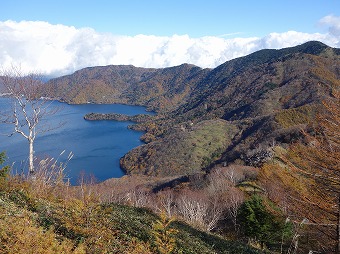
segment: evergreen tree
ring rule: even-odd
[[[274,213],[275,210],[278,211],[276,207],[269,208],[265,203],[262,197],[258,195],[253,195],[250,199],[244,202],[241,206],[239,210],[238,219],[242,228],[244,235],[250,238],[260,242],[262,248],[264,248],[265,244],[271,244],[280,242],[280,238],[290,230],[286,225],[283,217]]]

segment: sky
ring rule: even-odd
[[[2,0],[0,12],[0,67],[4,69],[19,65],[26,72],[39,72],[46,75],[57,76],[68,74],[87,66],[129,64],[141,67],[163,68],[186,63],[194,64],[203,68],[213,68],[231,59],[249,54],[264,48],[280,48],[294,46],[312,40],[319,40],[332,47],[340,47],[340,0],[200,0],[98,0],[94,1],[80,0]]]

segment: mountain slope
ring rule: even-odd
[[[191,93],[191,86],[202,76],[208,71],[192,65],[184,64],[179,66],[161,69],[141,68],[130,66],[114,66],[92,67],[80,70],[70,75],[50,80],[43,88],[42,94],[45,96],[50,96],[69,103],[85,103],[89,102],[96,103],[118,103],[148,106],[150,109],[160,111],[168,111],[175,108],[183,102]]]
[[[337,63],[339,62],[339,50],[331,48],[319,42],[309,42],[296,47],[279,50],[262,50],[245,57],[239,58],[225,63],[211,71],[201,83],[197,86],[204,88],[179,109],[178,114],[187,113],[192,109],[201,111],[200,114],[214,114],[225,119],[230,120],[252,117],[269,113],[273,110],[300,106],[310,102],[318,100],[325,91],[320,85],[336,85],[336,81],[339,77],[339,71]],[[265,107],[261,107],[261,105],[270,103],[270,108]],[[329,80],[329,76],[332,76],[334,80]],[[256,105],[252,104],[256,101]]]
[[[174,221],[166,225],[167,221],[162,224],[162,220],[148,209],[134,207],[112,203],[102,203],[95,194],[90,192],[90,185],[82,185],[81,190],[59,182],[58,185],[39,185],[38,181],[24,181],[15,176],[5,178],[1,174],[0,197],[0,253],[84,253],[161,253],[156,237],[159,231],[155,225],[160,223],[168,237],[172,239],[173,253],[236,253],[263,253],[240,242],[227,240],[217,235],[207,233],[196,229],[180,221]],[[165,240],[160,244],[170,244]],[[172,230],[176,230],[174,234],[169,234]]]
[[[69,102],[111,102],[143,105],[162,113],[153,119],[140,123],[132,128],[147,131],[143,139],[149,143],[135,149],[122,158],[121,165],[129,173],[138,173],[156,175],[186,174],[199,171],[213,166],[217,163],[226,163],[235,162],[256,165],[263,160],[258,160],[258,155],[269,156],[268,148],[274,144],[284,146],[301,136],[300,131],[313,121],[317,113],[322,111],[321,102],[332,97],[332,92],[340,88],[340,50],[329,47],[322,43],[313,41],[294,47],[279,50],[265,49],[246,56],[229,61],[211,70],[185,64],[175,67],[160,69],[147,69],[130,66],[113,66],[86,68],[68,76],[51,80],[46,86],[46,93]],[[210,129],[216,135],[201,135],[202,130]],[[223,126],[225,131],[215,131],[214,126]],[[198,150],[197,141],[204,145],[206,140],[210,141]],[[219,145],[208,145],[215,143]]]
[[[216,68],[197,84],[195,92],[190,99],[173,112],[165,124],[160,124],[164,137],[175,137],[182,136],[176,127],[192,122],[198,130],[204,120],[225,119],[230,128],[234,129],[234,136],[229,136],[225,141],[225,148],[220,157],[210,156],[211,167],[216,163],[234,162],[240,159],[245,163],[257,166],[271,154],[268,150],[272,145],[279,145],[284,146],[301,137],[301,130],[313,121],[317,113],[321,111],[321,101],[332,97],[332,91],[340,88],[340,63],[339,50],[330,48],[318,42],[310,42],[293,48],[278,50],[265,50],[254,53],[248,56],[230,61]],[[128,153],[122,160],[122,167],[129,172],[133,172],[132,165],[125,163],[125,159],[132,154],[134,158],[139,158],[135,165],[142,165],[146,168],[152,168],[159,164],[150,157],[142,156],[153,149],[152,143],[139,148]],[[185,174],[189,172],[192,164],[176,145],[166,148],[176,154],[176,161],[180,160],[185,167],[172,167],[172,170],[159,167],[156,174],[164,175],[180,171]],[[170,156],[158,149],[153,158],[163,158],[163,162],[172,161]],[[158,147],[167,147],[171,142],[163,138],[158,141]],[[190,152],[193,149],[185,149]],[[196,167],[197,171],[201,170]]]

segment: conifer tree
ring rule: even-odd
[[[246,236],[259,242],[260,242],[262,250],[264,248],[265,244],[276,243],[284,233],[285,235],[286,225],[282,217],[277,215],[268,209],[262,197],[258,195],[253,195],[250,199],[244,202],[241,206],[239,210],[238,218],[241,225],[243,231]]]

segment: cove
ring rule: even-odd
[[[119,159],[130,150],[142,144],[140,137],[142,133],[126,128],[132,122],[104,121],[88,121],[84,120],[84,115],[91,112],[102,113],[116,113],[129,115],[146,114],[152,114],[146,111],[144,107],[115,104],[92,104],[70,105],[56,101],[52,101],[50,107],[61,108],[56,114],[48,116],[39,124],[43,125],[47,123],[50,127],[60,126],[44,133],[38,134],[35,143],[35,156],[39,159],[50,157],[57,159],[61,162],[65,162],[69,153],[73,152],[73,158],[69,161],[65,172],[72,185],[78,184],[80,175],[84,174],[87,176],[92,175],[98,181],[103,181],[109,178],[124,176],[124,172],[120,168],[119,163]],[[13,168],[15,172],[19,173],[27,168],[28,146],[27,140],[19,134],[15,134],[10,137],[0,135],[0,151],[6,151],[7,159],[6,164],[14,164]],[[0,109],[2,113],[11,109],[10,98],[0,98]],[[8,134],[13,130],[13,125],[0,124],[0,134]],[[61,157],[60,155],[65,150]],[[61,122],[63,125],[59,126]]]

